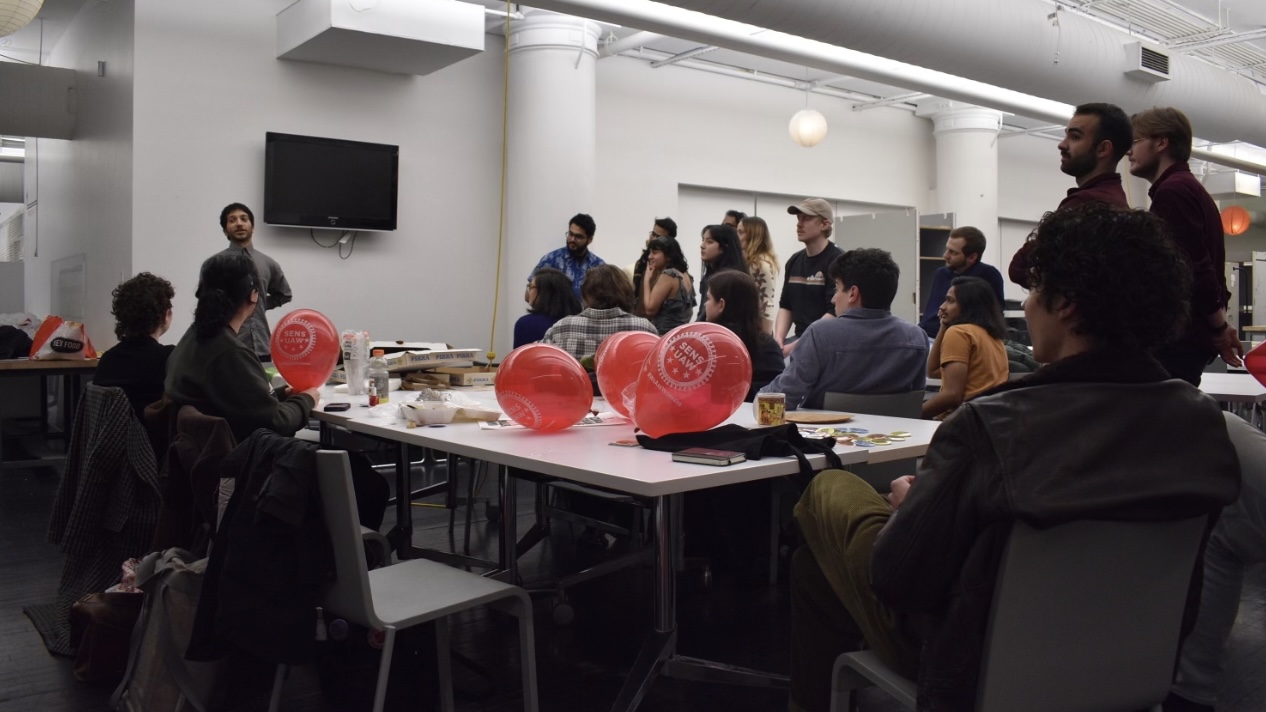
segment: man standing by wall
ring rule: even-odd
[[[1242,349],[1236,329],[1227,321],[1226,305],[1230,296],[1226,289],[1224,234],[1217,206],[1187,165],[1192,146],[1193,130],[1187,117],[1178,109],[1163,107],[1146,110],[1132,117],[1135,140],[1129,153],[1131,174],[1150,181],[1151,212],[1161,218],[1168,228],[1170,236],[1186,255],[1191,265],[1193,280],[1188,328],[1178,340],[1158,349],[1155,355],[1171,375],[1198,386],[1204,367],[1218,354],[1229,364],[1239,366]]]
[[[1060,203],[1057,210],[1093,202],[1100,202],[1123,208],[1129,207],[1123,188],[1121,175],[1115,169],[1130,148],[1133,136],[1130,119],[1118,106],[1105,103],[1088,103],[1077,107],[1065,130],[1065,137],[1058,146],[1061,157],[1060,170],[1076,179],[1077,186],[1068,190],[1067,195]],[[1034,247],[1028,241],[1013,257],[1008,271],[1011,281],[1027,289],[1029,280],[1027,254]]]
[[[794,325],[796,339],[802,335],[811,323],[823,317],[834,317],[835,311],[832,301],[834,290],[832,281],[826,276],[831,263],[843,253],[830,239],[833,229],[833,208],[829,202],[820,198],[807,198],[799,204],[788,207],[788,213],[797,217],[796,238],[806,246],[791,256],[786,265],[783,290],[781,294],[774,332],[775,339],[782,348],[785,356],[791,353],[794,343],[786,341],[790,328]]]
[[[543,267],[551,267],[561,270],[571,279],[574,292],[578,300],[581,299],[581,288],[586,271],[606,263],[588,249],[596,230],[596,225],[592,217],[586,214],[576,214],[569,222],[565,246],[550,252],[541,258],[532,273]],[[530,273],[527,282],[531,281]]]
[[[986,281],[992,287],[1001,310],[1004,303],[1002,276],[996,268],[980,261],[986,245],[986,238],[979,229],[969,226],[954,229],[947,240],[944,256],[946,266],[938,269],[933,278],[923,316],[919,325],[930,338],[935,338],[940,326],[938,311],[945,298],[953,279],[959,276],[977,277]]]
[[[274,259],[255,249],[253,245],[253,234],[254,220],[252,211],[245,204],[233,203],[221,210],[220,225],[230,244],[224,252],[245,251],[254,261],[264,293],[260,294],[254,312],[249,316],[239,332],[239,338],[251,348],[264,361],[270,360],[270,331],[265,312],[292,301],[292,293],[281,267]]]

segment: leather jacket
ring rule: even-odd
[[[1239,496],[1240,467],[1217,402],[1185,382],[1170,379],[1149,354],[1089,353],[1068,358],[966,403],[944,422],[934,437],[908,497],[880,533],[871,560],[872,588],[880,600],[919,629],[924,637],[918,681],[920,710],[973,710],[983,643],[1001,554],[1016,518],[1041,528],[1079,519],[1148,521],[1214,515]]]

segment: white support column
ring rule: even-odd
[[[939,212],[954,212],[956,226],[975,226],[985,234],[988,244],[982,260],[1005,271],[1006,265],[1001,263],[998,205],[998,154],[997,141],[1001,126],[1003,112],[937,98],[919,102],[917,115],[932,118],[936,147],[937,203]]]
[[[569,217],[577,213],[593,213],[596,170],[596,93],[595,68],[600,27],[588,20],[539,11],[527,11],[525,19],[511,23],[507,194],[505,259],[502,266],[500,310],[496,350],[500,359],[511,350],[513,322],[524,313],[523,293],[530,272],[545,253],[564,246]],[[601,256],[603,244],[602,215],[594,215],[598,226],[591,249]]]

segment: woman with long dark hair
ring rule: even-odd
[[[735,270],[747,274],[748,270],[737,231],[729,225],[708,225],[701,231],[701,246],[700,253],[703,266],[698,292],[701,300],[706,300],[710,280],[713,275],[725,270]],[[706,318],[703,301],[698,308],[697,320],[705,322]]]
[[[541,340],[548,329],[561,318],[581,313],[581,306],[573,290],[571,280],[560,270],[550,267],[541,267],[534,272],[525,292],[525,301],[529,304],[528,313],[518,319],[515,324],[513,344],[514,348]]]
[[[694,285],[688,270],[688,266],[677,240],[668,236],[653,239],[648,247],[648,254],[639,302],[639,315],[647,318],[654,324],[660,335],[691,320],[695,299]]]
[[[318,388],[293,394],[284,390],[274,392],[259,360],[253,350],[239,339],[238,332],[261,298],[255,264],[245,251],[217,253],[203,263],[197,290],[194,321],[169,357],[165,393],[177,406],[192,405],[204,414],[226,419],[237,440],[242,442],[256,429],[263,427],[288,437],[307,425],[310,413],[319,401]]]
[[[724,326],[734,332],[744,344],[752,360],[752,382],[746,400],[751,401],[757,391],[773,380],[784,368],[782,352],[772,337],[763,327],[759,299],[759,291],[753,278],[748,274],[735,270],[725,270],[714,275],[709,285],[709,292],[704,307],[707,321]]]
[[[1006,334],[1005,321],[992,287],[984,280],[974,277],[955,277],[939,311],[940,327],[929,352],[927,373],[929,378],[941,378],[941,391],[924,403],[922,414],[924,418],[945,417],[963,402],[1008,380],[1009,368],[1003,340]]]

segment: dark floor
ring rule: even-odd
[[[57,487],[59,470],[49,467],[0,472],[0,712],[39,710],[107,711],[111,689],[80,685],[71,678],[71,661],[49,655],[21,607],[50,599],[57,586],[61,560],[56,548],[44,542],[47,517]],[[547,596],[539,599],[536,614],[537,655],[541,710],[596,712],[609,709],[651,623],[652,571],[643,567],[576,587],[572,600],[578,616],[568,628],[553,624]],[[687,655],[786,673],[789,617],[786,585],[740,584],[722,577],[706,590],[698,575],[686,573],[679,584],[680,652]],[[510,711],[522,709],[518,686],[517,631],[513,623],[483,611],[464,616],[453,628],[453,648],[472,663],[455,665],[458,710]],[[1223,712],[1266,710],[1266,640],[1262,624],[1266,611],[1266,577],[1260,569],[1249,576],[1223,692]],[[785,692],[689,682],[660,678],[638,709],[649,711],[723,710],[729,712],[785,710]],[[576,565],[570,556],[572,533],[566,525],[555,525],[553,538],[522,558],[522,574],[527,582]],[[295,670],[287,685],[283,709],[289,712],[343,709],[329,701],[315,667]],[[415,543],[433,548],[461,550],[461,511],[454,542],[448,537],[448,511],[431,507],[414,507]],[[426,709],[399,692],[426,677],[425,664],[409,665],[395,671],[389,709]],[[494,556],[498,537],[481,504],[475,508],[472,554]],[[521,485],[519,502],[520,532],[532,523],[532,490]],[[897,708],[874,694],[862,696],[864,710],[882,712]],[[483,495],[495,495],[490,482]],[[415,486],[423,484],[423,476],[415,475]]]

